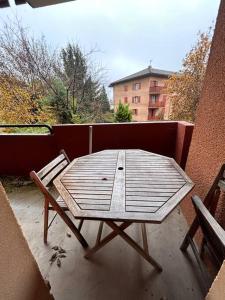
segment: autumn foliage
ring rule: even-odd
[[[211,43],[211,39],[212,33],[210,28],[208,32],[204,33],[198,33],[198,39],[196,45],[192,48],[183,61],[182,69],[177,73],[171,76],[167,82],[167,91],[169,95],[170,101],[170,120],[183,120],[191,122],[195,121],[197,107],[199,102],[202,87],[206,69],[208,60]]]
[[[0,111],[1,123],[46,123],[50,124],[59,123],[71,123],[76,122],[91,121],[95,122],[104,120],[104,114],[109,112],[110,108],[108,98],[101,77],[102,72],[101,68],[96,67],[91,62],[89,57],[94,51],[85,54],[77,44],[69,43],[64,49],[52,49],[43,36],[41,37],[33,37],[28,29],[24,27],[20,20],[16,18],[12,20],[8,19],[0,29]]]
[[[2,123],[8,123],[8,122],[13,124],[24,123],[30,124],[35,122],[37,118],[36,111],[37,111],[37,107],[34,101],[31,100],[30,94],[23,85],[14,79],[9,80],[9,78],[6,79],[2,76],[0,79],[0,118]]]

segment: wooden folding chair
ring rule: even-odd
[[[223,164],[219,171],[219,172],[214,181],[205,198],[203,202],[206,207],[210,212],[213,216],[215,213],[218,201],[221,191],[221,187],[225,180],[224,171],[225,173],[225,164]],[[196,233],[199,227],[199,223],[197,217],[196,217],[193,222],[188,231],[181,245],[180,249],[184,251],[186,250],[190,243],[190,238],[192,239]]]
[[[225,232],[224,230],[218,223],[210,213],[203,203],[199,197],[195,196],[193,198],[192,196],[192,201],[195,208],[196,213],[199,224],[204,236],[204,242],[202,247],[202,251],[204,251],[204,248],[207,247],[214,261],[218,268],[219,269],[223,262],[225,258]]]
[[[203,202],[198,196],[192,197],[192,201],[196,212],[196,216],[186,235],[180,248],[184,252],[190,244],[199,263],[201,268],[201,261],[199,255],[202,256],[204,251],[205,247],[207,247],[209,251],[217,266],[219,267],[222,263],[225,258],[225,233],[223,229],[219,224],[214,218],[213,216],[215,213],[219,198],[222,190],[225,191],[225,164],[223,164],[210,189]],[[193,239],[199,227],[201,228],[203,234],[203,238],[201,248],[199,252],[196,247]]]
[[[69,209],[64,201],[61,197],[55,197],[50,191],[52,184],[53,180],[61,173],[70,162],[70,161],[64,150],[59,151],[61,154],[53,160],[38,172],[32,171],[30,172],[30,176],[35,183],[44,195],[44,243],[47,243],[47,238],[48,230],[57,214],[59,215],[72,231],[83,247],[89,247],[86,241],[80,232],[83,223],[82,219],[78,227],[78,229],[66,213]],[[50,225],[48,220],[49,216],[49,211],[51,210],[56,211],[56,214],[50,223]]]

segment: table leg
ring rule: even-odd
[[[91,249],[89,248],[86,253],[84,257],[88,259],[89,257],[99,250],[114,238],[118,235],[118,233],[114,231],[113,231],[98,243],[92,248]],[[125,222],[118,226],[121,230],[124,230],[132,224],[132,222]]]
[[[147,253],[129,236],[117,225],[114,222],[110,221],[105,221],[108,226],[109,226],[129,244],[144,258],[151,264],[159,271],[161,272],[162,271],[162,267]]]
[[[143,243],[144,251],[149,254],[148,244],[147,235],[146,227],[145,223],[142,223],[141,226],[142,231]]]
[[[104,222],[102,220],[100,223],[98,232],[96,241],[96,245],[100,243],[101,239],[101,238],[103,227]]]
[[[84,219],[81,219],[78,226],[78,231],[81,231],[82,225],[83,225]]]

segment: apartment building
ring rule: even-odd
[[[108,87],[113,87],[113,93],[114,107],[115,111],[120,101],[122,104],[129,104],[130,109],[132,110],[133,116],[133,121],[143,121],[164,119],[168,119],[169,113],[169,101],[168,96],[166,93],[166,81],[173,72],[157,69],[155,69],[150,66],[145,69],[116,81],[112,82]]]

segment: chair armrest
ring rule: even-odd
[[[192,199],[193,204],[201,213],[203,217],[208,224],[215,233],[220,241],[225,247],[225,232],[224,230],[215,219],[208,210],[205,206],[201,199],[197,196],[193,196]]]

